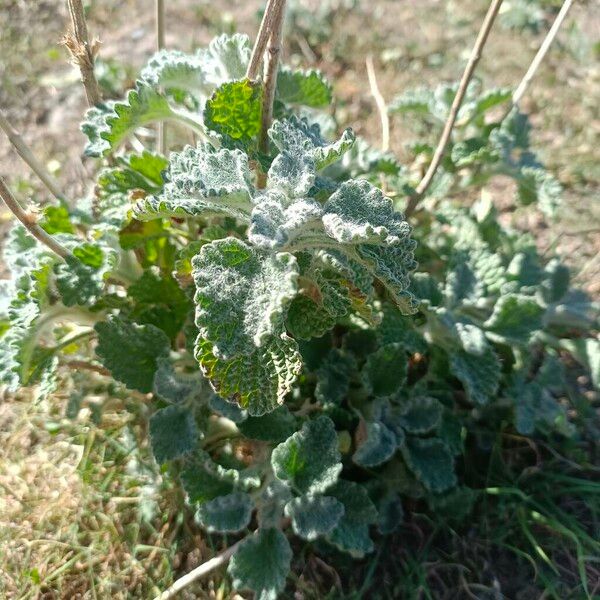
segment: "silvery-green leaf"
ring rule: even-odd
[[[238,425],[248,418],[247,411],[240,409],[238,405],[223,399],[217,394],[212,393],[209,400],[209,405],[212,410],[222,416],[229,419]]]
[[[167,50],[163,49],[154,54],[140,73],[140,78],[153,87],[171,90],[188,92],[194,95],[207,96],[212,92],[213,86],[208,82],[206,73],[202,62],[197,54],[190,54],[175,50]]]
[[[541,329],[543,324],[542,318],[545,310],[532,298],[514,294],[507,294],[499,298],[490,317],[484,324],[487,330],[496,334],[509,343],[524,344],[528,343],[533,333]]]
[[[173,405],[155,412],[150,419],[149,426],[151,446],[156,461],[160,464],[173,459],[178,458],[192,451],[197,445],[199,433],[196,426],[193,414],[187,407]]]
[[[373,543],[369,535],[369,526],[377,521],[377,512],[364,487],[357,483],[341,480],[333,487],[326,494],[335,498],[344,505],[344,513],[338,524],[327,537],[328,541],[343,551],[350,553],[353,557],[360,558],[374,549]]]
[[[330,105],[332,97],[331,87],[320,72],[312,69],[307,71],[299,70],[293,70],[283,66],[278,73],[277,82],[277,95],[279,100],[286,104],[294,104],[316,108],[326,107]]]
[[[393,492],[388,492],[378,499],[376,503],[378,514],[378,529],[384,536],[395,532],[404,520],[404,511],[401,499],[399,495]]]
[[[274,472],[277,478],[288,483],[301,493],[317,493],[322,492],[335,483],[342,467],[336,432],[333,422],[327,417],[321,416],[304,424],[301,430],[295,433],[273,450],[271,461]]]
[[[323,207],[324,212],[323,221],[327,234],[341,243],[350,244],[369,243],[390,245],[400,243],[409,238],[411,229],[408,223],[400,213],[395,212],[392,201],[384,196],[383,192],[365,180],[349,180],[341,185],[336,192],[332,194]]]
[[[248,233],[248,238],[251,243],[259,247],[274,250],[284,247],[292,243],[295,239],[304,235],[310,235],[313,229],[319,230],[322,213],[322,206],[316,201],[309,198],[296,200],[287,206],[280,197],[281,193],[271,191],[256,200],[256,205],[252,211],[251,224]]]
[[[398,392],[405,383],[406,379],[408,360],[403,344],[389,344],[379,347],[377,351],[369,355],[361,373],[364,384],[368,392],[377,397],[387,397],[392,396]]]
[[[307,155],[313,159],[317,168],[321,169],[340,158],[354,144],[355,136],[351,129],[346,130],[337,142],[329,143],[322,138],[319,125],[310,125],[306,119],[299,119],[295,116],[288,119],[274,122],[269,132],[269,136],[280,152],[288,152],[292,154]]]
[[[408,437],[402,451],[403,456],[407,465],[421,483],[431,492],[440,493],[456,485],[457,479],[454,470],[454,463],[452,455],[446,445],[440,440],[436,438],[429,438],[425,439],[413,437]]]
[[[245,437],[256,440],[279,443],[286,440],[289,437],[297,430],[297,421],[293,414],[284,406],[282,406],[260,417],[249,417],[238,424],[238,428]]]
[[[227,570],[232,579],[233,587],[237,589],[248,589],[254,592],[256,600],[275,600],[284,588],[292,557],[292,551],[286,537],[279,529],[273,528],[266,529],[260,528],[257,532],[243,540],[238,549],[231,559]]]
[[[212,352],[218,357],[229,359],[243,353],[251,353],[265,344],[273,336],[283,334],[283,323],[288,304],[296,294],[298,271],[295,257],[287,253],[269,254],[263,253],[235,238],[226,238],[204,245],[192,262],[195,285],[196,321],[200,336],[213,344]]]
[[[252,499],[248,494],[241,492],[235,492],[230,494],[217,497],[202,504],[198,508],[196,515],[197,520],[207,531],[211,532],[228,533],[237,532],[247,527],[250,521],[253,505]]]
[[[309,155],[295,154],[285,151],[282,152],[274,159],[268,172],[268,186],[273,189],[282,191],[287,194],[291,198],[300,198],[307,195],[314,185],[316,177],[316,167],[313,159]]]
[[[284,514],[284,507],[292,498],[292,493],[288,485],[275,478],[264,488],[256,501],[257,507],[257,520],[260,528],[279,527]]]
[[[195,354],[204,374],[210,381],[216,392],[225,399],[236,403],[250,415],[261,416],[275,409],[283,403],[285,397],[290,391],[302,368],[302,364],[297,343],[283,333],[280,337],[273,336],[262,346],[249,353],[243,353],[228,360],[216,357],[210,342],[199,338],[196,343]]]
[[[499,359],[492,348],[488,347],[484,352],[476,354],[470,353],[462,350],[454,351],[450,354],[450,370],[462,383],[468,396],[473,403],[482,405],[488,403],[494,396],[498,390],[501,374],[501,367]]]
[[[196,147],[186,146],[182,151],[171,154],[169,170],[165,174],[167,181],[161,194],[157,196],[148,196],[134,204],[133,213],[138,220],[145,220],[173,216],[192,216],[229,215],[248,222],[252,206],[250,200],[254,192],[252,184],[247,155],[240,151],[224,149],[216,150],[208,144],[199,143]]]
[[[397,448],[397,442],[396,435],[383,424],[379,422],[368,422],[366,425],[366,438],[362,444],[357,449],[352,458],[355,463],[361,466],[370,468],[378,466],[389,460],[394,454]]]
[[[316,539],[321,535],[325,535],[331,532],[336,526],[344,513],[344,505],[335,498],[327,496],[302,496],[293,499],[285,505],[285,515],[291,519],[293,531],[300,537],[308,541],[312,541]]]
[[[423,434],[428,433],[434,429],[439,425],[442,414],[442,406],[439,401],[434,398],[425,396],[410,398],[410,400],[402,406],[402,413],[399,422],[406,431],[413,434]]]
[[[157,360],[157,369],[154,376],[154,381],[153,390],[155,394],[165,401],[176,404],[180,404],[197,397],[205,391],[206,387],[206,382],[199,372],[191,374],[176,372],[170,360],[165,358]]]
[[[242,79],[245,75],[252,49],[250,41],[247,35],[237,33],[232,35],[223,34],[213,39],[206,50],[202,50],[198,52],[199,57],[203,64],[207,74],[207,80],[215,86],[230,80]]]
[[[334,348],[329,353],[317,371],[317,383],[315,391],[315,396],[318,401],[325,405],[340,405],[345,398],[349,389],[351,376],[356,367],[356,363],[351,355],[345,353],[338,349]]]

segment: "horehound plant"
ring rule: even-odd
[[[566,351],[590,372],[596,387],[600,376],[600,346],[590,333],[597,326],[598,308],[581,292],[570,288],[568,269],[555,257],[540,257],[532,237],[500,225],[488,192],[470,207],[442,200],[440,190],[480,186],[498,173],[516,178],[521,203],[550,212],[558,201],[560,187],[529,150],[527,119],[510,90],[477,91],[472,76],[501,3],[492,2],[459,86],[406,94],[393,103],[390,111],[417,112],[424,120],[445,122],[439,146],[414,145],[431,162],[421,182],[389,153],[375,150],[348,129],[333,137],[336,126],[325,112],[332,102],[332,88],[318,71],[295,70],[279,64],[285,1],[269,0],[254,47],[245,35],[222,35],[194,53],[159,49],[122,102],[101,102],[93,73],[95,45],[89,41],[80,1],[69,1],[75,32],[66,42],[80,68],[90,105],[81,128],[89,140],[84,152],[101,163],[92,195],[76,203],[66,203],[54,183],[4,118],[0,123],[24,158],[60,200],[35,218],[21,207],[2,180],[0,194],[20,222],[11,230],[3,252],[12,278],[3,282],[1,378],[11,390],[33,385],[38,395],[52,394],[75,366],[104,376],[106,395],[117,384],[153,408],[148,428],[154,457],[167,477],[179,482],[199,524],[209,531],[240,536],[228,550],[179,579],[161,598],[169,598],[198,578],[226,562],[235,589],[252,589],[261,600],[273,599],[284,589],[293,556],[288,533],[304,544],[328,544],[357,558],[372,552],[379,537],[394,532],[403,521],[403,499],[435,510],[469,510],[479,493],[461,467],[471,454],[485,452],[485,438],[506,429],[524,436],[582,436],[569,407],[575,393],[567,384],[562,356]],[[131,145],[138,128],[160,123],[159,150]],[[159,46],[164,46],[163,2],[157,2]],[[387,123],[385,104],[378,94],[383,124]],[[368,75],[378,95],[371,62]],[[410,226],[400,208],[415,219]]]

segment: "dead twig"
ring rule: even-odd
[[[418,185],[414,193],[410,198],[405,213],[407,217],[411,215],[429,187],[440,165],[452,132],[456,119],[475,69],[482,55],[482,52],[502,3],[502,0],[492,0],[485,17],[461,79],[447,118],[443,131],[426,174]]]
[[[25,211],[9,190],[4,179],[0,176],[0,197],[4,201],[8,208],[30,233],[35,238],[64,260],[72,254],[54,239],[38,225],[35,215]]]
[[[99,46],[99,41],[96,39],[90,44],[84,11],[81,0],[68,0],[68,6],[73,28],[73,33],[69,33],[64,37],[63,42],[71,54],[74,63],[78,66],[89,106],[93,107],[101,102],[101,97],[98,84],[94,72],[94,65],[95,59]]]
[[[165,11],[164,0],[156,0],[156,32],[157,50],[159,51],[165,48]],[[167,134],[166,129],[166,124],[163,122],[159,122],[157,131],[158,135],[158,149],[161,154],[166,154],[166,145],[167,143],[166,138]]]
[[[35,156],[19,134],[10,123],[4,113],[0,109],[0,128],[4,131],[12,145],[23,160],[32,170],[52,194],[59,200],[63,197],[58,184],[41,163]]]
[[[390,133],[388,109],[384,98],[380,91],[377,81],[372,56],[367,56],[366,63],[367,72],[371,93],[375,101],[380,117],[382,132],[382,138],[381,147],[382,151],[387,152],[389,149],[389,143]]]
[[[262,62],[272,28],[273,14],[277,5],[281,3],[281,0],[268,0],[256,39],[246,73],[246,77],[251,80],[257,79],[259,68]]]

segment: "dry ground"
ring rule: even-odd
[[[26,396],[0,401],[0,598],[147,598],[169,582],[172,566],[198,563],[208,551],[194,531],[188,533],[199,549],[190,554],[172,549],[171,541],[182,526],[181,515],[170,508],[169,492],[158,494],[161,483],[143,448],[137,452],[132,440],[141,435],[117,406],[107,412],[99,425],[94,423],[92,406],[81,412],[75,424],[64,416],[69,395],[65,392],[48,403],[36,403]],[[288,59],[306,66],[319,66],[331,77],[338,99],[337,118],[377,145],[380,133],[379,119],[368,87],[364,59],[373,54],[381,90],[387,100],[408,87],[456,80],[486,6],[484,0],[370,0],[353,12],[334,15],[331,35],[322,40],[296,29]],[[600,293],[599,231],[600,151],[600,3],[579,1],[523,104],[535,122],[534,145],[565,186],[565,205],[559,224],[549,227],[536,221],[524,225],[536,229],[546,244],[558,237],[558,250],[567,255],[580,281],[593,295]],[[77,125],[85,107],[83,91],[59,41],[67,26],[66,2],[55,0],[0,0],[0,106],[74,200],[86,191],[86,177],[95,166],[81,158],[83,138]],[[107,0],[92,3],[89,13],[89,30],[102,41],[101,58],[126,66],[120,82],[125,85],[153,51],[153,20],[149,0]],[[167,3],[167,45],[186,50],[206,42],[216,33],[237,29],[253,35],[257,26],[257,10],[263,2],[173,0]],[[540,35],[495,29],[478,72],[485,85],[514,85],[520,78],[540,43]],[[49,198],[9,146],[6,139],[0,135],[0,168],[21,198],[41,203]],[[402,159],[409,128],[397,119],[392,121],[392,148]],[[496,185],[491,190],[500,203],[506,190]],[[218,598],[223,593],[216,584],[207,594]]]

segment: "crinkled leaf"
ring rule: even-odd
[[[340,501],[332,497],[326,496],[303,496],[292,499],[285,507],[285,515],[291,519],[292,527],[297,536],[308,541],[313,541],[322,535],[328,534],[336,527],[345,511],[344,506]]]
[[[403,456],[407,465],[421,483],[431,492],[439,493],[454,487],[457,481],[454,469],[454,463],[452,455],[446,445],[440,440],[436,438],[429,438],[425,439],[408,437],[402,450]]]
[[[206,381],[202,378],[200,373],[196,372],[192,374],[175,372],[171,361],[165,358],[157,361],[157,369],[155,373],[153,388],[154,393],[163,400],[175,404],[182,404],[192,399],[197,398],[206,390]]]
[[[110,370],[113,377],[128,387],[144,393],[152,392],[154,377],[157,368],[157,361],[162,357],[168,356],[170,349],[169,339],[164,332],[152,325],[140,325],[127,321],[120,317],[109,316],[107,320],[99,322],[94,326],[98,336],[96,353],[105,367]]]
[[[199,433],[192,412],[184,406],[169,406],[154,413],[150,419],[149,426],[150,440],[153,453],[156,460],[159,464],[182,456],[191,452],[197,445]]]
[[[366,388],[373,395],[379,397],[388,397],[397,393],[405,383],[406,379],[408,360],[403,344],[389,344],[379,348],[377,351],[369,356],[362,370],[362,378]]]
[[[196,518],[201,525],[210,532],[228,533],[237,532],[247,527],[250,521],[253,506],[253,502],[251,498],[248,494],[240,492],[236,492],[223,496],[219,496],[200,505],[196,513]]]
[[[498,389],[501,373],[501,366],[497,356],[492,348],[488,347],[483,353],[474,354],[461,350],[452,352],[450,356],[450,367],[452,374],[462,382],[471,401],[476,404],[487,404],[494,396]]]
[[[544,168],[525,166],[519,172],[517,179],[517,197],[520,203],[524,205],[536,204],[541,211],[549,217],[554,217],[560,205],[562,198],[562,187],[558,181],[549,173]]]
[[[369,534],[369,526],[377,521],[377,511],[363,486],[353,482],[341,480],[328,491],[328,495],[337,499],[344,507],[344,513],[338,524],[327,537],[329,541],[341,550],[350,553],[353,557],[360,558],[365,554],[373,551],[374,546]]]
[[[434,398],[425,396],[412,398],[402,407],[402,414],[400,420],[401,425],[408,432],[414,434],[423,434],[428,433],[437,427],[441,421],[442,411],[442,406],[439,401]]]
[[[369,468],[378,466],[389,460],[394,454],[397,448],[397,439],[395,434],[383,424],[379,422],[368,422],[366,425],[366,438],[362,444],[357,449],[352,458],[355,463],[361,466]]]
[[[290,484],[301,493],[317,493],[322,492],[335,483],[342,467],[336,432],[332,421],[327,417],[322,416],[314,420],[306,422],[300,431],[295,433],[273,450],[271,461],[274,472],[277,478]]]
[[[509,343],[524,344],[528,343],[533,333],[541,329],[543,324],[542,318],[545,310],[532,298],[514,294],[507,294],[499,298],[494,307],[493,313],[485,323],[486,329],[500,336]]]
[[[329,353],[317,371],[317,383],[315,391],[315,396],[318,401],[324,405],[340,405],[345,398],[349,389],[351,376],[356,367],[356,364],[352,356],[334,348]]]
[[[260,417],[249,417],[238,424],[238,428],[243,435],[248,438],[263,441],[279,443],[284,441],[296,431],[297,427],[296,418],[284,405]]]
[[[227,82],[218,87],[207,102],[204,111],[204,121],[207,127],[221,136],[226,147],[236,147],[247,148],[252,145],[260,130],[261,122],[261,110],[262,86],[247,79]]]
[[[200,364],[204,374],[210,381],[216,392],[225,399],[235,402],[253,416],[260,416],[273,410],[282,404],[301,370],[302,364],[298,349],[297,342],[283,334],[280,338],[273,337],[261,347],[250,353],[245,353],[228,360],[217,358],[214,353],[210,342],[200,339],[196,342],[195,355]]]
[[[314,185],[316,178],[316,167],[313,158],[307,155],[299,154],[293,154],[284,150],[274,159],[268,172],[268,186],[273,189],[280,190],[287,194],[292,198],[300,198],[307,195]]]
[[[264,254],[236,238],[227,238],[204,245],[193,261],[193,275],[196,286],[196,324],[202,338],[211,342],[213,346],[211,352],[219,357],[230,359],[242,353],[252,353],[259,349],[275,336],[281,335],[287,306],[296,293],[298,273],[296,259],[288,253]]]
[[[278,72],[277,83],[277,95],[280,101],[286,104],[294,104],[316,108],[326,107],[330,105],[332,100],[332,92],[331,87],[320,72],[312,69],[307,71],[299,70],[294,70],[284,67]]]
[[[355,137],[351,129],[346,129],[341,138],[336,142],[330,143],[324,140],[318,125],[310,125],[306,119],[299,119],[295,116],[288,119],[274,122],[269,132],[269,136],[277,148],[282,152],[298,155],[307,155],[314,160],[316,167],[320,169],[337,160],[354,145]]]
[[[180,152],[172,153],[169,169],[165,174],[167,182],[162,193],[158,196],[148,196],[138,201],[133,208],[136,219],[145,220],[173,216],[191,216],[228,215],[247,221],[251,210],[250,198],[253,192],[247,155],[240,151],[224,149],[216,150],[209,145],[200,143],[196,147],[188,146]]]
[[[228,568],[228,572],[232,578],[233,587],[239,589],[248,589],[254,592],[256,600],[275,600],[279,594],[284,589],[286,577],[289,572],[292,555],[292,551],[285,535],[278,529],[273,528],[265,529],[261,528],[254,534],[244,539],[230,561]]]

